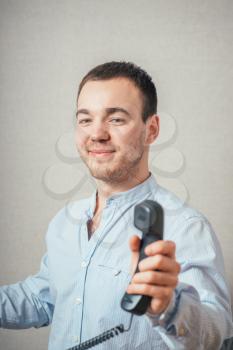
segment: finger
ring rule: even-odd
[[[157,286],[146,284],[129,284],[129,285],[127,288],[127,293],[132,294],[137,294],[150,296],[154,298],[168,298],[172,295],[173,289],[174,288],[161,286]]]
[[[132,252],[131,261],[131,268],[130,266],[131,275],[133,275],[135,273],[137,266],[139,255],[140,242],[140,238],[137,236],[135,235],[130,238],[129,245]]]
[[[129,245],[132,252],[138,252],[140,247],[140,243],[141,241],[139,237],[135,235],[134,235],[130,238],[129,243]]]
[[[176,257],[175,256],[176,245],[175,244],[173,241],[166,240],[159,240],[161,241],[157,241],[150,244],[145,248],[145,251],[146,255],[151,256],[156,254],[160,254],[164,255],[169,256],[172,258]]]
[[[139,266],[139,270],[140,272],[158,270],[166,272],[169,272],[178,274],[180,271],[180,265],[173,259],[169,257],[162,255],[157,254],[159,255],[152,256],[144,259],[140,261]]]
[[[173,274],[156,271],[146,271],[144,272],[140,272],[135,274],[131,280],[131,284],[146,284],[144,283],[160,286],[167,286],[176,287],[177,283],[178,283],[178,279],[177,275],[173,275]]]

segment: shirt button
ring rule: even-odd
[[[178,336],[182,336],[181,337],[185,335],[185,328],[182,326],[181,326],[178,331]]]
[[[81,263],[81,267],[85,267],[83,268],[87,267],[88,263],[86,261],[82,261]]]
[[[115,200],[113,198],[109,198],[109,200],[108,198],[106,202],[107,206],[110,205],[111,205],[111,203]]]
[[[80,298],[76,298],[75,300],[75,304],[79,305],[80,303],[81,305],[82,301]]]
[[[79,343],[79,337],[77,336],[72,336],[72,341],[76,343]]]

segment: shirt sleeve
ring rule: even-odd
[[[49,325],[52,320],[54,306],[50,296],[49,287],[48,258],[46,253],[42,258],[40,270],[36,275],[30,276],[23,281],[10,285],[0,287],[0,327],[10,329],[23,329],[33,327],[37,328]]]
[[[174,240],[176,244],[177,252],[177,259],[181,266],[181,271],[178,285],[174,292],[173,297],[169,306],[162,315],[152,315],[147,313],[146,317],[153,327],[156,327],[167,346],[171,349],[183,349],[216,350],[220,348],[225,338],[230,338],[233,334],[233,328],[230,301],[230,297],[226,283],[223,258],[220,246],[209,222],[204,218],[193,217],[185,221],[182,226],[178,235],[174,233]]]

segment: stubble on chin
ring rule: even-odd
[[[135,142],[125,145],[124,152],[117,149],[112,159],[108,160],[95,159],[90,157],[87,150],[82,149],[78,149],[81,158],[89,170],[91,175],[96,179],[109,183],[118,183],[131,180],[137,178],[139,166],[140,162],[143,157],[145,150],[144,137],[145,133],[143,131]]]
[[[107,183],[116,184],[120,184],[118,183],[128,181],[133,178],[137,178],[138,168],[139,163],[143,156],[143,150],[135,152],[135,149],[131,149],[131,154],[129,151],[127,155],[128,156],[124,156],[118,159],[113,159],[108,162],[99,161],[94,159],[90,159],[87,154],[87,156],[80,154],[80,156],[87,167],[89,169],[90,173],[95,179],[103,181]]]

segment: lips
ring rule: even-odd
[[[110,150],[100,149],[102,150],[89,150],[89,152],[94,153],[111,153],[116,151]]]
[[[108,158],[112,156],[112,155],[115,151],[114,150],[104,149],[92,149],[94,150],[89,150],[88,152],[90,157],[104,158],[108,157]]]

